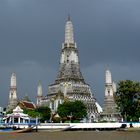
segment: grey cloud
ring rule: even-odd
[[[36,96],[36,87],[39,80],[43,80],[44,94],[47,94],[47,86],[53,83],[57,74],[61,48],[61,44],[64,39],[64,29],[65,23],[68,13],[70,13],[74,26],[74,34],[79,53],[81,69],[87,82],[91,85],[93,92],[101,104],[103,103],[104,85],[104,77],[105,65],[109,64],[114,77],[117,81],[128,78],[129,79],[140,80],[139,76],[140,56],[139,54],[140,50],[140,38],[139,40],[140,32],[140,1],[138,0],[93,0],[86,0],[88,1],[80,0],[58,0],[60,1],[52,0],[1,0],[0,3],[0,95],[4,95],[4,99],[8,100],[10,73],[15,70],[17,74],[19,95],[21,98],[26,90],[34,101]],[[0,97],[0,105],[5,105],[5,103]]]

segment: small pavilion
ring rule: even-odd
[[[12,114],[8,114],[4,117],[4,121],[5,123],[14,124],[26,124],[30,122],[30,116],[29,118],[28,114],[24,114],[22,108],[21,110],[20,106],[17,106],[14,110],[13,108],[13,113]]]

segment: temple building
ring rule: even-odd
[[[116,91],[116,85],[112,80],[112,78],[111,73],[109,69],[107,69],[105,75],[105,90],[104,103],[103,112],[101,114],[101,120],[104,121],[119,121],[121,118],[121,116],[117,109],[117,106],[115,102],[114,95]]]
[[[20,106],[17,106],[14,110],[13,108],[13,113],[9,114],[6,115],[3,120],[4,120],[5,123],[16,124],[28,124],[30,121],[30,116],[29,118],[28,114],[24,114],[22,108],[21,110]]]
[[[36,102],[37,106],[41,106],[43,103],[42,102],[43,98],[43,94],[41,82],[39,82],[39,84],[37,88],[37,104]]]
[[[16,83],[17,85],[16,80],[16,74],[14,73],[12,73],[11,77],[10,86],[9,99],[8,105],[6,109],[6,112],[11,111],[16,107],[18,102],[17,95],[17,87]]]
[[[22,98],[21,100],[17,98],[17,89],[16,74],[14,73],[12,73],[10,84],[10,85],[9,100],[8,105],[6,109],[6,113],[7,112],[11,111],[10,112],[18,106],[20,106],[22,110],[23,109],[33,110],[37,107],[36,106],[33,102],[30,101],[28,96],[26,95],[23,100]]]
[[[32,102],[30,101],[26,101],[22,100],[18,102],[18,105],[21,109],[34,110],[36,109],[36,105]]]
[[[88,119],[91,121],[96,121],[97,119],[98,113],[99,113],[101,109],[100,105],[96,102],[96,100],[93,95],[91,91],[90,87],[85,81],[80,70],[80,64],[78,55],[78,51],[76,43],[74,39],[73,26],[72,22],[71,21],[69,16],[65,26],[65,38],[64,43],[62,43],[61,55],[60,62],[59,70],[55,82],[51,85],[49,85],[47,97],[46,95],[45,100],[40,100],[41,97],[42,99],[41,89],[38,93],[38,98],[39,96],[37,103],[40,104],[45,104],[45,102],[48,104],[54,114],[56,113],[58,105],[62,103],[66,100],[72,101],[79,100],[83,102],[87,106],[88,114]]]
[[[43,96],[43,91],[41,82],[39,82],[37,89],[37,98],[36,105],[37,107],[44,106],[48,106],[49,108],[49,102],[47,98]]]

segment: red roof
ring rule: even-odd
[[[32,102],[24,101],[20,101],[20,104],[22,104],[24,108],[28,109],[32,109],[32,110],[36,108],[35,104]]]

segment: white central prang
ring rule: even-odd
[[[74,39],[73,30],[73,26],[71,21],[67,21],[65,27],[65,43],[69,43],[67,44],[71,43],[74,43]]]
[[[78,59],[78,55],[77,52],[73,51],[69,52],[66,51],[62,52],[61,56],[60,63],[64,63],[71,62],[79,63]]]
[[[62,44],[61,55],[60,62],[60,66],[58,74],[54,84],[50,85],[49,88],[48,95],[46,98],[46,100],[51,101],[50,107],[55,114],[57,110],[57,106],[59,105],[60,101],[60,97],[59,95],[63,94],[61,103],[67,100],[73,101],[78,100],[82,101],[87,107],[88,118],[90,118],[90,117],[92,113],[93,118],[98,117],[98,111],[95,103],[95,99],[91,92],[90,87],[85,81],[80,70],[80,64],[78,55],[78,51],[77,46],[74,39],[73,26],[69,16],[65,26],[65,38],[63,43]],[[53,97],[54,101],[52,102],[51,100]]]

